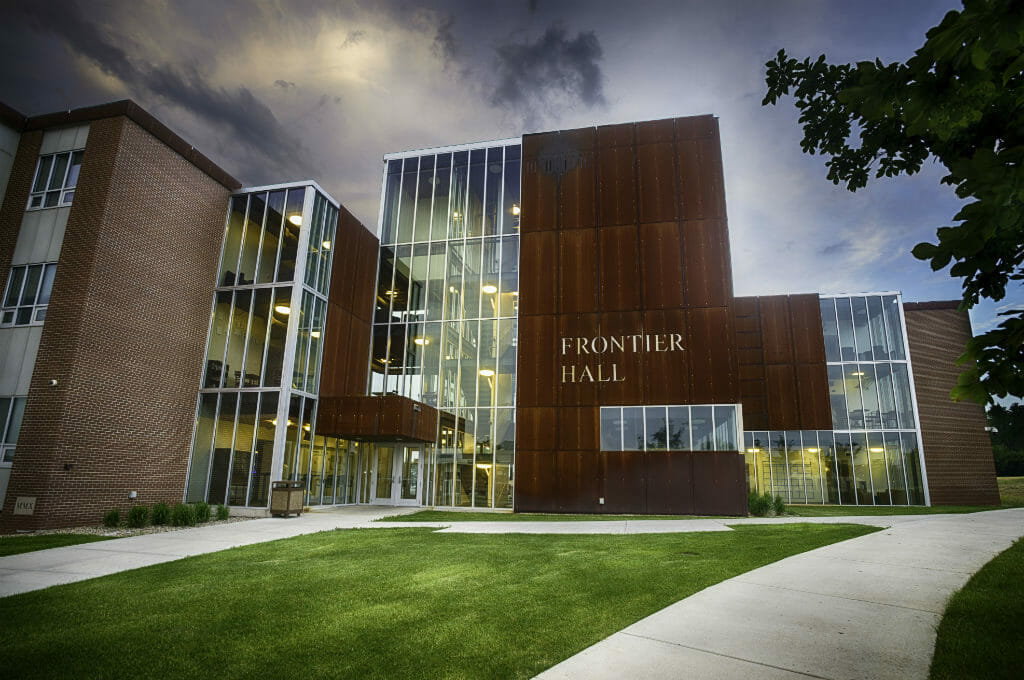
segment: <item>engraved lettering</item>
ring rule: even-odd
[[[670,337],[670,351],[674,351],[678,350],[681,351],[684,349],[682,345],[682,334],[673,333]]]

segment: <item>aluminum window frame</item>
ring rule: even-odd
[[[30,187],[30,192],[25,211],[33,211],[71,206],[80,175],[85,147],[72,150],[40,155],[37,164]],[[57,157],[66,156],[67,161],[58,187],[50,188],[54,178],[54,171],[57,166]],[[51,159],[47,171],[47,176],[42,190],[36,191],[35,187],[39,182],[39,174],[45,159]],[[46,205],[46,195],[58,193],[56,205]],[[75,175],[74,184],[68,184],[73,166],[79,169]],[[80,155],[77,165],[73,163],[75,155]],[[32,205],[37,198],[38,204]]]
[[[0,302],[0,328],[42,326],[45,322],[45,318],[49,303],[49,299],[52,295],[52,287],[56,274],[57,262],[38,262],[11,266],[9,272],[7,281]],[[41,267],[36,289],[31,304],[21,304],[21,299],[23,295],[29,278],[28,274],[33,267]],[[6,301],[11,293],[11,286],[17,272],[23,272],[18,283],[18,290],[12,305],[5,305]],[[53,272],[50,282],[50,288],[47,292],[47,302],[43,303],[39,302],[49,272]],[[31,309],[28,322],[18,323],[18,317],[20,310]],[[44,313],[40,319],[40,312]]]

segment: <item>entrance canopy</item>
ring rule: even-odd
[[[320,434],[358,441],[416,441],[434,443],[436,437],[438,413],[432,406],[398,395],[373,396],[321,397],[317,419],[316,432]]]

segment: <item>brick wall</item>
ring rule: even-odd
[[[935,505],[970,504],[999,504],[999,496],[989,435],[983,430],[987,423],[983,407],[973,403],[954,403],[949,396],[962,369],[955,364],[972,334],[968,314],[956,309],[957,302],[945,303],[907,303],[904,307],[922,434],[922,442],[931,501]]]
[[[125,116],[93,121],[84,157],[81,177],[71,211],[31,384],[16,457],[0,524],[3,531],[98,523],[105,509],[129,509],[128,491],[139,491],[135,503],[178,502],[183,495],[198,387],[229,190]],[[36,496],[36,508],[33,516],[12,516],[13,505],[18,496]],[[7,198],[25,202],[16,189]],[[20,149],[14,172],[22,173]],[[6,228],[6,202],[0,228]]]
[[[7,189],[0,211],[0,277],[0,288],[6,287],[10,266],[28,199],[42,141],[43,134],[40,130],[22,134],[9,177]]]

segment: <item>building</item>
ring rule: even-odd
[[[96,521],[107,508],[183,500],[230,504],[238,512],[265,512],[272,479],[301,479],[310,504],[383,503],[564,512],[742,514],[748,490],[769,491],[795,503],[889,504],[999,503],[983,409],[947,400],[970,323],[954,302],[903,303],[898,293],[737,297],[733,293],[717,119],[703,116],[538,134],[492,142],[385,155],[379,225],[371,232],[313,181],[245,188],[131,101],[29,118],[3,108],[0,165],[5,193],[0,211],[0,264],[5,282],[0,331],[0,409],[3,421],[0,530],[13,531]]]

